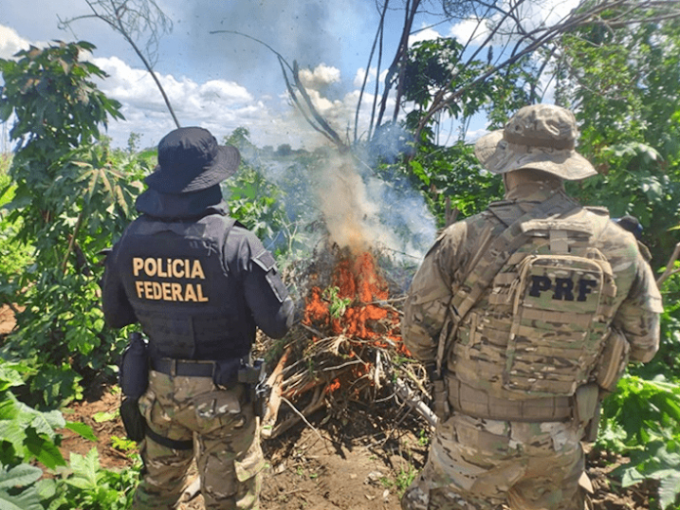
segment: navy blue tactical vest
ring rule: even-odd
[[[255,336],[256,324],[245,302],[242,281],[226,267],[224,251],[227,237],[235,221],[227,216],[213,214],[193,221],[162,221],[146,216],[140,217],[130,225],[120,242],[117,263],[128,298],[144,331],[149,338],[151,356],[181,359],[208,360],[221,360],[247,356]]]

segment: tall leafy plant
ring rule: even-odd
[[[67,428],[95,442],[96,438],[89,427],[81,423],[66,422],[59,411],[40,412],[22,403],[14,396],[14,390],[24,385],[23,376],[28,369],[24,364],[13,364],[0,361],[0,508],[13,509],[42,510],[47,507],[47,503],[57,492],[57,483],[50,479],[42,479],[44,468],[52,470],[65,466],[66,462],[58,448],[61,441],[60,429]]]
[[[680,98],[677,93],[677,84],[680,79],[680,21],[671,20],[663,23],[645,23],[633,28],[611,31],[596,27],[571,34],[563,39],[565,74],[560,78],[557,99],[576,111],[581,126],[580,151],[596,165],[600,175],[573,186],[576,192],[585,202],[608,206],[613,215],[632,214],[639,218],[645,228],[644,239],[655,256],[653,262],[656,268],[665,263],[680,237],[671,228],[680,225],[680,213],[677,207],[680,195]]]
[[[19,226],[15,239],[35,248],[33,262],[14,283],[15,302],[24,309],[18,316],[18,329],[4,346],[5,357],[18,356],[29,361],[38,369],[31,383],[30,398],[44,405],[57,405],[79,394],[79,378],[104,368],[115,359],[111,354],[119,347],[114,333],[106,331],[98,302],[98,281],[102,270],[100,253],[124,227],[133,213],[132,203],[137,191],[135,184],[149,165],[145,160],[110,150],[100,134],[100,127],[106,127],[109,118],[122,118],[119,103],[106,97],[91,80],[106,77],[105,73],[93,64],[82,59],[82,54],[95,48],[88,42],[57,44],[44,49],[34,48],[19,52],[14,60],[0,60],[4,84],[0,91],[0,120],[13,122],[9,137],[17,144],[8,174],[14,183],[14,197],[5,207],[9,212],[7,219]]]
[[[563,38],[562,47],[564,58],[557,99],[575,110],[581,126],[580,151],[597,166],[599,176],[569,186],[587,204],[606,205],[614,216],[631,214],[639,218],[643,226],[643,240],[651,249],[653,267],[658,270],[667,260],[678,240],[676,227],[680,224],[680,212],[677,205],[680,200],[680,103],[677,93],[677,84],[680,77],[680,24],[674,19],[611,31],[597,26],[575,32]],[[677,278],[671,278],[661,287],[665,311],[662,317],[662,345],[654,360],[643,366],[630,367],[630,376],[621,380],[617,391],[604,402],[605,421],[598,442],[599,447],[625,454],[630,460],[616,471],[625,487],[646,479],[658,479],[660,489],[655,507],[677,508],[680,491],[680,407],[677,402],[680,391],[680,309],[676,304],[680,287]]]

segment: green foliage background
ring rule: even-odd
[[[4,83],[0,91],[0,120],[14,119],[10,135],[17,145],[12,157],[2,156],[0,163],[0,303],[10,303],[19,310],[17,329],[5,339],[0,351],[0,503],[28,509],[97,508],[127,508],[138,468],[116,474],[99,468],[96,452],[70,458],[70,467],[59,453],[60,429],[70,428],[94,440],[91,430],[65,422],[59,408],[82,395],[84,381],[97,377],[112,378],[127,333],[105,329],[98,301],[104,249],[109,248],[136,213],[133,203],[156,160],[155,150],[137,152],[133,133],[127,150],[112,149],[99,129],[120,116],[120,105],[98,91],[92,80],[106,75],[94,65],[79,59],[80,51],[95,49],[90,43],[78,42],[19,52],[16,60],[0,60]],[[676,91],[680,70],[680,26],[671,21],[663,26],[641,25],[634,30],[610,32],[592,28],[562,38],[564,62],[555,68],[559,79],[557,101],[576,110],[582,133],[579,149],[599,169],[599,176],[568,187],[586,205],[606,205],[614,217],[632,213],[640,219],[655,271],[660,272],[679,239],[680,211],[680,99]],[[436,120],[408,141],[433,98],[428,95],[430,85],[457,87],[450,74],[469,81],[488,66],[482,60],[460,68],[461,46],[447,38],[415,44],[406,60],[405,100],[414,106],[398,129],[407,135],[401,155],[385,157],[375,165],[374,176],[392,186],[417,189],[441,228],[451,221],[453,210],[459,219],[478,213],[503,193],[501,180],[480,168],[470,145],[461,140],[446,148],[435,144]],[[672,508],[680,491],[680,337],[680,283],[674,275],[662,287],[666,307],[662,324],[662,348],[652,363],[631,368],[615,393],[605,400],[603,424],[597,447],[630,456],[630,462],[617,471],[623,486],[649,479],[659,480],[660,490],[654,508]],[[238,128],[225,141],[238,147],[244,155],[240,171],[223,185],[231,214],[262,238],[282,264],[307,256],[318,222],[305,186],[324,154],[296,154],[288,145],[276,153],[277,162],[285,167],[277,183],[269,179],[266,162],[245,128]],[[448,111],[465,125],[472,116],[486,112],[493,127],[499,127],[519,106],[536,101],[537,80],[532,61],[525,60],[463,95]],[[61,475],[47,483],[35,463]]]

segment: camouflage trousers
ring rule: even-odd
[[[585,460],[581,443],[582,429],[574,424],[557,422],[531,423],[486,420],[455,414],[438,426],[433,437],[428,460],[423,470],[404,494],[401,502],[403,510],[495,510],[506,504],[513,510],[585,510],[585,492],[579,485],[579,479],[584,472]]]
[[[258,509],[261,484],[261,472],[265,464],[259,441],[259,433],[253,405],[245,402],[245,387],[239,384],[227,390],[217,388],[209,377],[173,377],[151,370],[148,390],[139,400],[140,409],[151,429],[161,436],[180,441],[194,440],[194,450],[173,449],[159,444],[148,437],[140,443],[140,451],[144,464],[142,478],[135,494],[133,510],[168,510],[176,507],[187,482],[187,472],[195,456],[201,480],[201,490],[207,510]]]

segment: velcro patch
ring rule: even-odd
[[[266,272],[268,272],[275,267],[276,262],[274,257],[268,250],[264,250],[251,260],[254,262]]]

